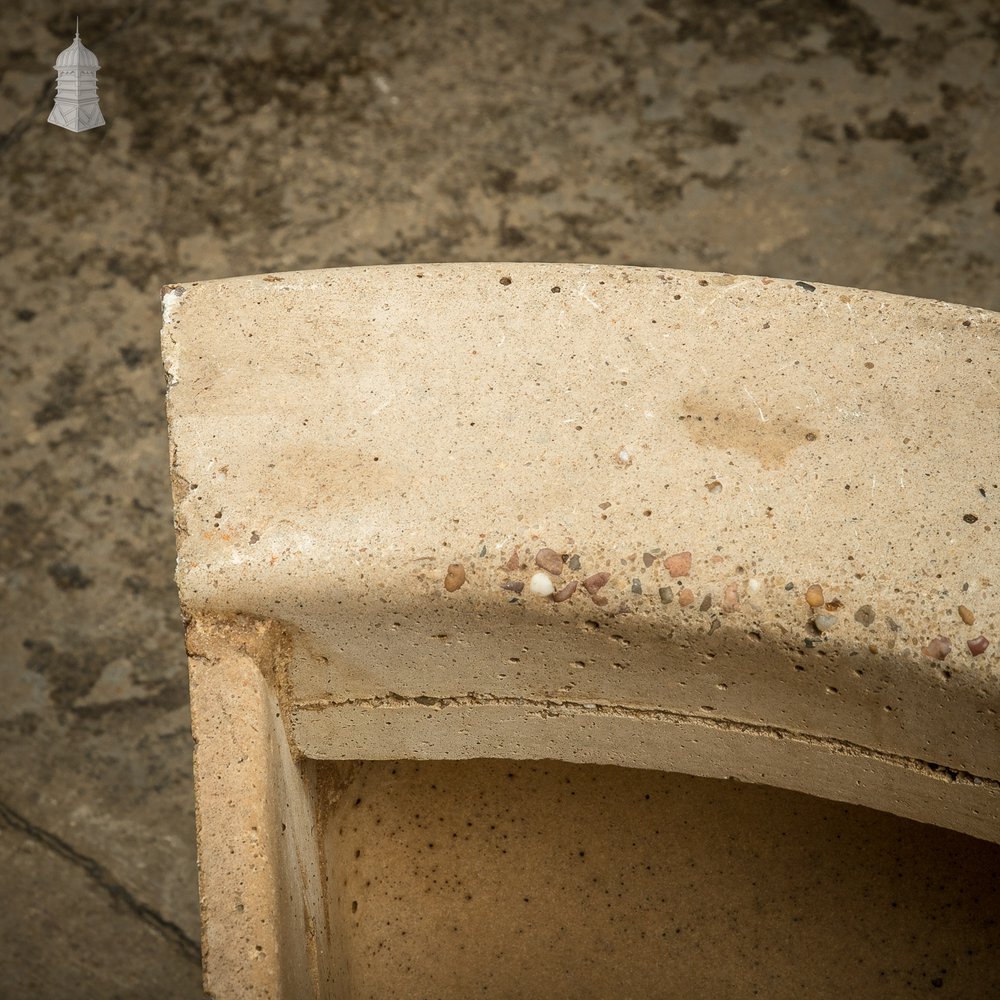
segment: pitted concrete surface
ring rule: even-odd
[[[614,262],[762,274],[887,290],[992,308],[999,307],[1000,195],[992,166],[998,160],[998,16],[991,2],[802,4],[588,3],[297,5],[279,12],[262,3],[234,8],[180,1],[98,9],[84,17],[80,35],[101,59],[101,104],[109,126],[76,136],[47,124],[55,55],[72,39],[71,20],[51,1],[7,15],[0,78],[0,367],[0,577],[2,817],[10,836],[38,844],[3,878],[10,913],[59,865],[75,865],[94,938],[72,934],[71,901],[50,917],[85,954],[75,976],[78,995],[100,995],[147,926],[163,939],[159,955],[176,996],[197,996],[194,948],[198,930],[185,660],[174,583],[167,452],[157,340],[160,284],[236,274],[353,264],[476,259]],[[0,952],[3,980],[14,994],[62,996],[60,935],[22,933]],[[140,922],[133,937],[115,930],[117,919]]]
[[[350,943],[346,974],[350,998],[409,998],[417,981],[424,996],[465,1000],[474,982],[477,996],[603,1000],[613,997],[713,1000],[719,997],[832,1000],[842,997],[990,997],[1000,990],[1000,973],[990,956],[997,943],[1000,873],[984,865],[979,842],[916,823],[902,829],[888,815],[749,784],[703,781],[687,775],[603,767],[580,769],[559,761],[365,762],[354,773],[326,830],[331,915]]]

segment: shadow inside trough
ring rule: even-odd
[[[323,833],[332,996],[348,998],[603,997],[983,997],[1000,995],[1000,967],[994,959],[1000,940],[1000,846],[884,813],[766,786],[647,770],[554,761],[461,760],[321,764],[337,791]]]

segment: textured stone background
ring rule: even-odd
[[[0,619],[0,994],[32,997],[198,996],[198,925],[186,664],[172,575],[174,559],[158,339],[158,289],[162,283],[274,270],[368,263],[494,259],[615,262],[767,274],[876,288],[1000,308],[1000,10],[993,0],[602,0],[492,3],[394,0],[98,3],[80,11],[82,39],[101,59],[101,102],[108,127],[77,135],[48,125],[56,54],[72,40],[74,11],[43,0],[5,11],[0,53]]]

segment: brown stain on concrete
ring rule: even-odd
[[[262,455],[259,461],[247,466],[246,473],[261,496],[270,496],[279,482],[282,496],[293,496],[295,504],[308,507],[334,502],[342,504],[358,497],[383,496],[405,488],[411,477],[403,474],[383,455],[360,449],[319,442],[300,442]]]
[[[688,396],[683,399],[684,411],[680,420],[694,443],[725,451],[736,450],[757,460],[764,469],[771,470],[781,468],[795,449],[809,443],[806,434],[817,434],[816,430],[786,416],[765,411],[766,419],[762,420],[756,406],[747,398],[746,404],[733,407],[715,403],[708,399]]]

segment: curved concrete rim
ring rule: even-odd
[[[206,643],[246,653],[245,634],[271,635],[258,666],[275,691],[292,753],[307,760],[503,757],[614,763],[766,783],[869,806],[1000,842],[1000,751],[996,652],[1000,466],[996,445],[1000,316],[965,306],[793,280],[601,265],[471,264],[370,267],[254,276],[165,288],[163,332],[178,538],[178,581],[194,664]]]

